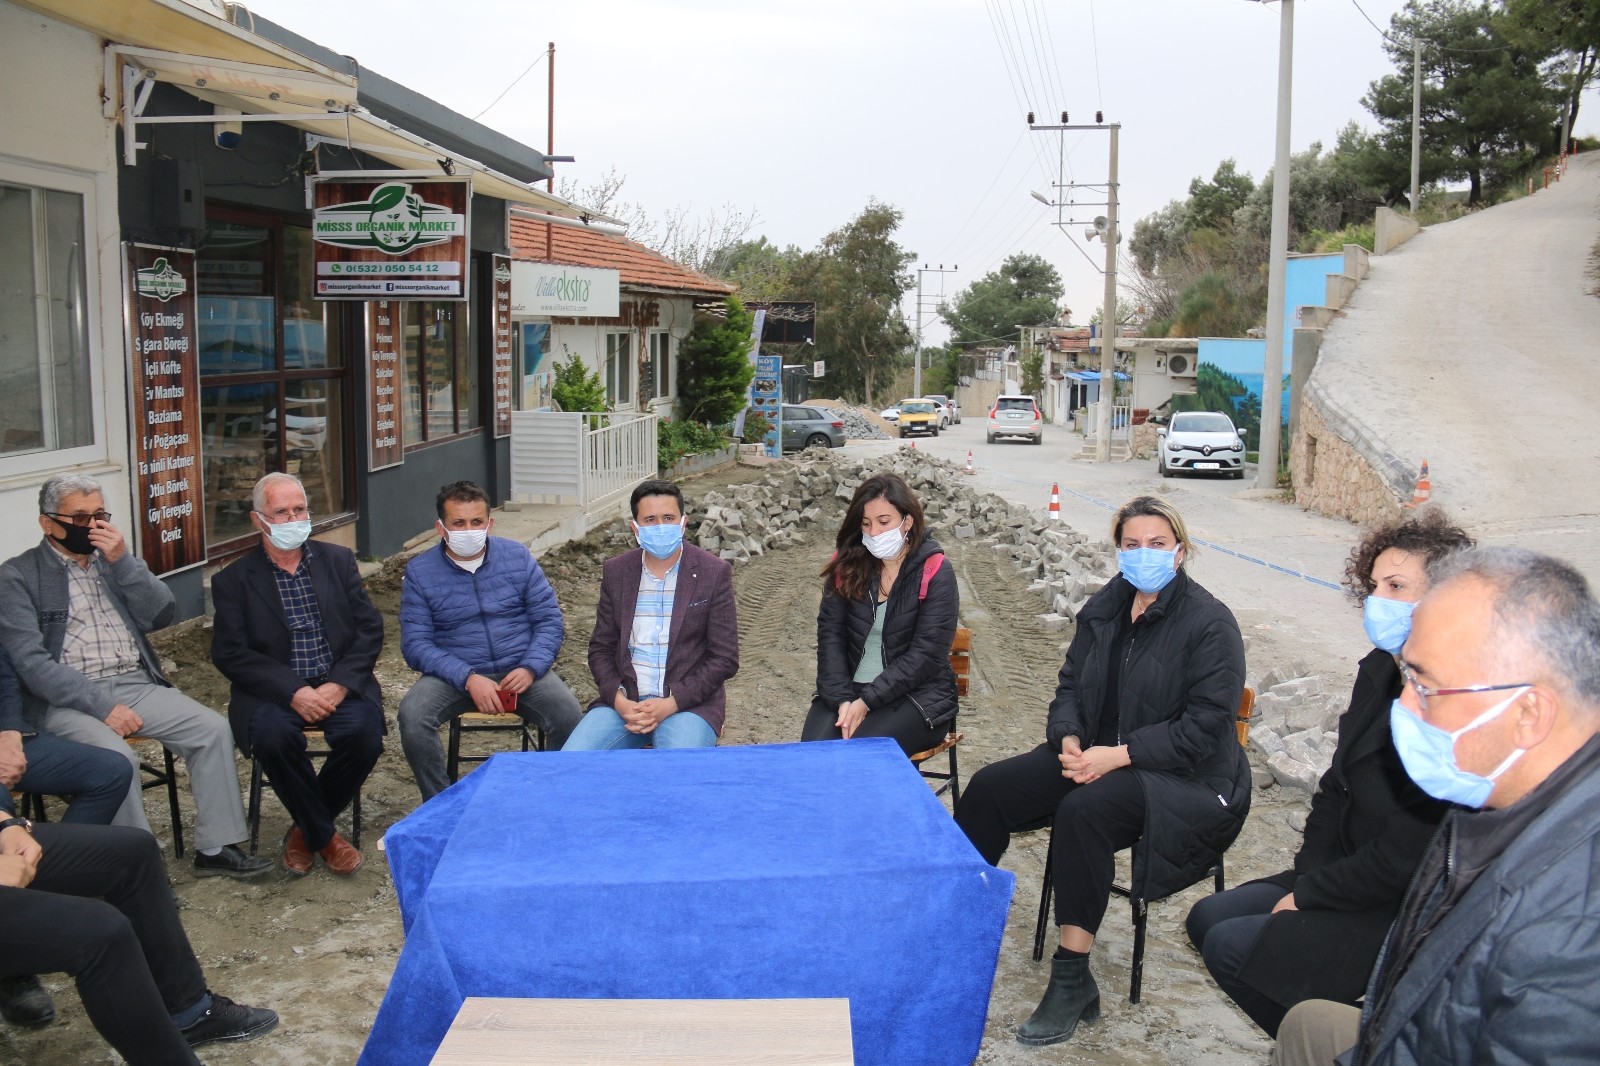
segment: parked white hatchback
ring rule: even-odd
[[[1158,470],[1164,478],[1182,472],[1224,472],[1236,479],[1243,478],[1245,455],[1244,441],[1227,415],[1216,412],[1190,412],[1173,413],[1168,425],[1158,429]]]

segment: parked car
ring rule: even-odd
[[[1158,472],[1165,478],[1176,473],[1194,471],[1224,472],[1237,480],[1244,476],[1245,444],[1230,418],[1223,413],[1189,411],[1172,414],[1169,421],[1157,430]]]
[[[937,412],[939,424],[941,430],[948,428],[952,424],[951,415],[948,407],[941,397],[921,397],[933,403]]]
[[[784,451],[795,451],[811,447],[838,448],[844,445],[844,423],[831,412],[821,408],[785,404],[782,409],[782,442]]]
[[[999,437],[1019,436],[1029,438],[1034,445],[1042,444],[1042,416],[1032,396],[1026,395],[1000,395],[989,413],[987,437],[988,443],[995,443]]]
[[[880,417],[889,422],[894,423],[898,422],[900,413],[898,406],[891,406],[879,412]]]
[[[952,424],[959,425],[961,421],[961,409],[959,404],[954,398],[940,394],[934,394],[923,397],[935,401],[943,406],[947,412],[946,426]]]
[[[898,404],[899,412],[899,437],[904,438],[912,434],[930,434],[936,437],[940,430],[940,414],[933,401],[919,398],[904,399]]]

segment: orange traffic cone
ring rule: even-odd
[[[1058,484],[1053,483],[1052,487],[1048,512],[1048,517],[1050,521],[1060,521],[1060,501]]]
[[[1412,500],[1404,506],[1408,508],[1416,508],[1425,504],[1429,501],[1431,494],[1431,483],[1429,477],[1429,469],[1427,461],[1423,460],[1418,478],[1416,482]]]
[[[911,450],[916,450],[916,441],[913,439],[910,444]]]
[[[971,450],[968,451],[964,472],[969,475],[974,473],[973,454]]]

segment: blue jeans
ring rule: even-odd
[[[21,792],[72,797],[61,821],[80,824],[109,825],[127,797],[134,774],[130,762],[119,753],[72,741],[48,732],[40,732],[22,741],[28,768],[14,787]],[[3,802],[9,807],[8,791]]]
[[[638,734],[628,731],[618,712],[612,707],[600,705],[588,711],[561,750],[565,751],[635,749],[653,746],[658,749],[712,747],[717,743],[716,733],[705,719],[692,711],[679,711],[662,720],[651,734]]]

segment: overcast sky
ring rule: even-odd
[[[448,106],[481,121],[543,151],[546,145],[547,71],[542,60],[491,109],[490,103],[554,41],[556,45],[555,154],[577,157],[560,171],[586,183],[614,167],[627,181],[622,195],[655,213],[679,206],[706,213],[729,203],[760,216],[752,235],[808,249],[876,197],[905,212],[899,241],[925,264],[961,267],[959,274],[925,275],[925,291],[955,293],[1019,250],[1043,254],[1062,272],[1075,322],[1084,323],[1103,300],[1102,247],[1083,243],[1081,223],[1063,233],[1029,191],[1050,192],[1063,146],[1071,181],[1104,182],[1109,152],[1106,133],[1028,133],[1024,113],[1033,108],[1040,122],[1091,121],[1096,108],[1120,125],[1121,216],[1125,225],[1186,194],[1188,183],[1230,157],[1259,180],[1272,165],[1280,5],[1232,0],[814,0],[808,4],[759,0],[605,0],[544,4],[515,0],[345,2],[341,0],[255,0],[249,8]],[[1332,141],[1348,120],[1374,125],[1359,102],[1371,81],[1392,69],[1378,34],[1352,0],[1300,0],[1295,6],[1293,149]],[[1358,0],[1367,15],[1384,28],[1404,0]],[[928,301],[923,319],[927,344],[945,338]]]

